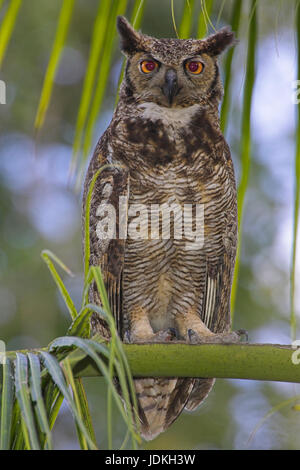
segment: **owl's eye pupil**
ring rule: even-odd
[[[202,71],[204,67],[201,61],[195,61],[191,60],[186,63],[186,67],[188,71],[194,74],[200,74]]]
[[[153,71],[155,68],[155,63],[152,61],[150,61],[145,64],[145,68],[149,71]]]
[[[155,61],[151,60],[143,60],[140,64],[140,68],[142,72],[146,74],[154,71],[158,66],[158,65]]]
[[[191,72],[196,72],[198,69],[198,63],[196,62],[190,62],[189,64],[189,68]]]

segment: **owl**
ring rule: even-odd
[[[117,24],[121,42],[121,49],[127,58],[124,77],[120,90],[120,98],[110,124],[98,142],[86,175],[83,202],[85,215],[86,198],[92,179],[94,183],[89,216],[90,228],[90,266],[100,266],[118,331],[122,340],[133,343],[173,342],[178,341],[193,344],[208,342],[236,342],[240,334],[230,331],[230,296],[237,241],[237,209],[235,176],[229,148],[221,132],[219,121],[219,106],[223,91],[219,73],[218,56],[235,42],[234,35],[229,28],[224,28],[203,40],[157,39],[136,31],[124,17],[118,17]],[[184,409],[194,411],[212,389],[214,379],[190,378],[149,378],[134,378],[142,436],[149,441],[169,427]],[[92,330],[109,340],[109,332],[105,319],[95,314],[92,318]],[[89,302],[101,304],[96,285],[91,285]]]

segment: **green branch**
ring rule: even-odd
[[[213,344],[189,345],[182,343],[172,344],[127,344],[123,345],[133,376],[138,377],[156,376],[177,377],[209,377],[288,382],[300,383],[300,366],[293,363],[292,356],[300,361],[300,351],[287,345],[265,344]],[[76,377],[83,377],[100,376],[99,370],[93,360],[81,351],[77,349],[67,355],[68,359]],[[7,358],[14,359],[16,352],[7,352]],[[32,352],[39,353],[38,349]]]
[[[235,378],[240,379],[289,382],[300,383],[300,365],[295,365],[292,361],[292,356],[300,361],[300,351],[286,345],[264,344],[214,344],[192,345],[178,344],[125,344],[124,348],[133,376],[137,377],[158,376]],[[82,351],[75,350],[67,356],[76,377],[99,376],[99,370],[93,360],[85,355]],[[11,352],[6,355],[13,359],[16,352]]]

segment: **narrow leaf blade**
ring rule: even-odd
[[[43,125],[48,107],[50,102],[53,86],[55,76],[60,60],[65,41],[68,31],[74,5],[74,0],[63,0],[55,38],[50,58],[45,77],[39,104],[35,121],[35,128],[40,129]]]
[[[12,363],[10,359],[6,359],[3,365],[3,385],[2,389],[1,412],[1,417],[0,440],[0,450],[10,450],[10,436],[12,424],[12,414],[14,399],[14,393],[13,374]]]
[[[16,395],[20,406],[22,418],[24,436],[27,442],[27,434],[28,432],[29,442],[26,443],[34,450],[40,450],[41,446],[38,437],[38,433],[36,427],[30,398],[28,378],[28,366],[27,359],[26,355],[16,352],[16,368],[15,373]]]

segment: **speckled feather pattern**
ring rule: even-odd
[[[87,173],[84,192],[84,204],[90,182],[96,171],[105,164],[117,164],[118,168],[107,167],[99,177],[93,193],[90,217],[90,242],[91,250],[90,265],[100,265],[121,338],[128,333],[132,342],[148,341],[163,329],[176,328],[181,340],[188,340],[188,329],[192,328],[204,334],[224,332],[230,330],[230,292],[236,251],[237,229],[236,186],[230,151],[219,127],[218,108],[222,93],[216,56],[233,42],[233,35],[227,28],[205,40],[156,39],[134,31],[122,18],[119,23],[122,47],[128,58],[126,73],[121,89],[120,100],[109,126],[97,145]],[[182,239],[134,239],[102,241],[97,238],[96,229],[98,223],[97,208],[104,198],[118,210],[118,196],[127,196],[129,208],[132,204],[144,204],[149,210],[151,204],[200,204],[204,206],[204,245],[187,251],[185,234]],[[192,412],[203,400],[213,385],[213,379],[144,378],[135,380],[143,436],[150,440],[168,427],[185,407]],[[179,67],[184,58],[202,54],[207,65],[200,92],[190,80],[192,92],[184,89],[178,99],[178,106],[167,108],[160,104],[160,91],[150,91],[140,84],[134,61],[143,53],[149,53],[167,67]],[[93,329],[109,339],[109,333],[104,320],[95,315],[92,320]],[[95,285],[90,290],[90,301],[101,304]],[[105,196],[107,185],[112,185],[112,192]],[[182,75],[182,88],[189,82]],[[128,224],[132,219],[129,211]],[[171,233],[174,225],[172,218]]]

